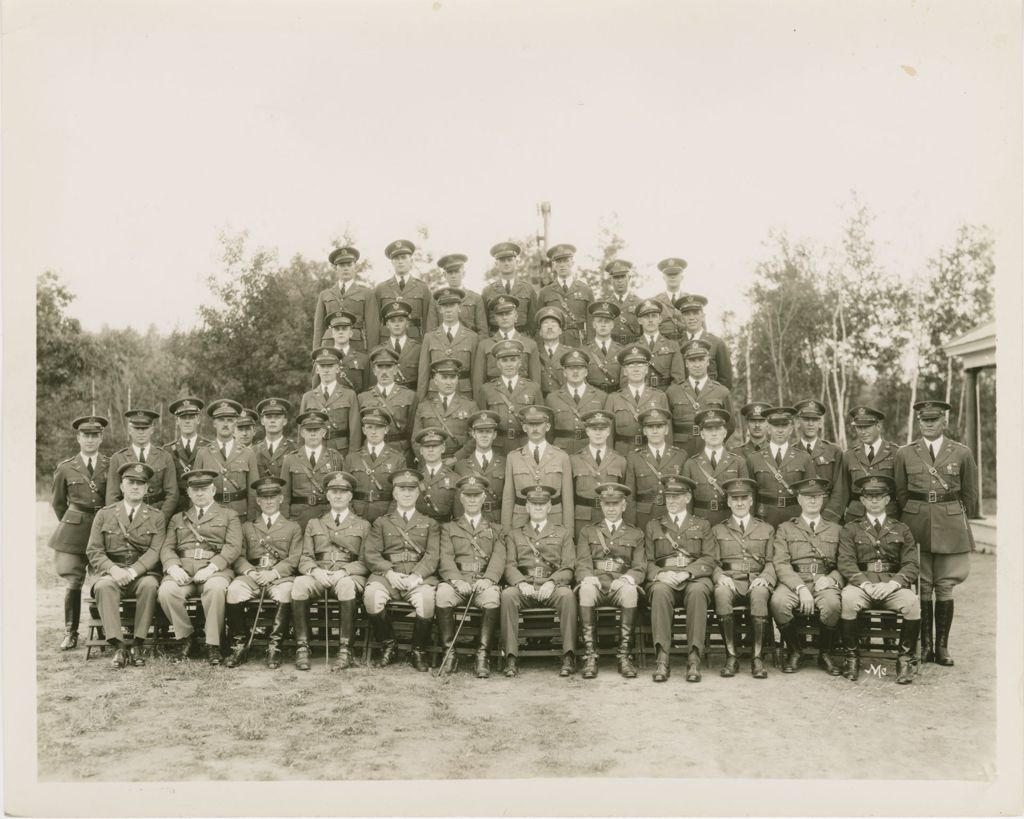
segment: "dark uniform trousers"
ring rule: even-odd
[[[920,587],[922,600],[953,600],[953,589],[967,578],[970,570],[969,553],[974,547],[973,535],[966,514],[975,510],[978,501],[977,466],[968,447],[944,437],[933,464],[926,441],[922,438],[899,449],[895,461],[896,498],[902,511],[901,520],[909,526],[921,549]]]
[[[93,476],[89,475],[85,462],[77,455],[60,462],[54,473],[51,497],[51,506],[60,522],[48,541],[54,552],[54,563],[56,574],[63,579],[70,590],[79,590],[83,587],[87,570],[86,548],[96,513],[104,506],[107,477],[109,462],[106,456],[97,453],[93,458]]]
[[[134,596],[136,600],[133,634],[136,638],[146,640],[155,609],[159,582],[157,573],[161,546],[165,536],[165,522],[159,509],[140,504],[130,522],[124,504],[119,502],[103,508],[97,513],[86,550],[90,566],[98,577],[91,588],[107,640],[121,639],[120,600]],[[108,573],[113,566],[133,569],[138,576],[124,587],[118,585]]]
[[[574,488],[574,537],[579,538],[583,529],[589,524],[602,522],[604,516],[595,493],[596,485],[607,482],[625,483],[627,467],[626,459],[607,444],[599,466],[596,462],[588,441],[586,446],[570,457]]]
[[[920,601],[914,589],[919,573],[917,546],[912,532],[906,524],[887,517],[877,533],[867,517],[846,524],[841,531],[838,556],[838,569],[848,581],[842,592],[842,617],[849,620],[856,619],[860,611],[872,608],[899,611],[906,620],[920,620]],[[894,580],[901,587],[880,600],[872,598],[860,588],[863,583],[887,583]]]
[[[554,608],[558,617],[563,654],[575,651],[577,631],[577,609],[576,598],[568,584],[572,582],[575,560],[575,547],[569,530],[548,520],[539,535],[531,524],[515,529],[508,538],[505,579],[509,585],[501,593],[501,630],[506,655],[518,654],[519,610],[532,608]],[[555,584],[555,588],[550,598],[544,601],[524,596],[516,585],[521,582],[528,582],[538,591],[548,580]]]
[[[773,560],[779,583],[772,595],[770,606],[775,621],[781,628],[791,621],[799,604],[799,597],[795,589],[804,584],[812,596],[821,621],[827,628],[838,625],[841,611],[840,591],[845,580],[837,567],[840,526],[823,518],[813,533],[802,516],[780,524],[776,531]],[[816,591],[815,584],[821,576],[828,576],[835,582],[835,586]]]
[[[708,606],[712,596],[712,575],[716,562],[716,545],[709,522],[687,514],[679,528],[668,514],[659,519],[652,520],[646,525],[647,574],[652,636],[656,648],[670,651],[675,606],[686,607],[686,622],[689,649],[703,654],[706,635]],[[681,584],[667,583],[656,579],[662,571],[686,571],[692,576]]]
[[[763,449],[748,456],[747,461],[749,476],[757,482],[756,516],[777,528],[784,522],[800,516],[801,512],[795,493],[786,488],[797,481],[816,477],[815,469],[807,453],[790,444],[783,457],[781,467],[775,464],[770,444],[765,443]],[[776,472],[781,475],[785,484],[781,483],[776,476]]]
[[[715,611],[718,616],[731,615],[735,606],[747,601],[750,615],[754,617],[767,617],[769,613],[769,600],[777,579],[773,561],[774,553],[774,530],[766,523],[750,516],[747,531],[742,532],[731,513],[727,520],[714,526],[712,530],[718,549],[718,563],[713,574]],[[735,590],[718,583],[722,576],[729,576],[735,584]],[[767,582],[767,587],[751,587],[751,581],[760,578]]]
[[[390,482],[391,474],[406,467],[406,460],[402,451],[386,444],[375,460],[366,448],[349,454],[345,460],[345,470],[353,475],[356,483],[351,504],[352,511],[361,518],[372,524],[379,517],[387,513],[392,503],[392,488]]]
[[[165,571],[173,565],[178,565],[191,577],[212,562],[218,570],[203,583],[192,582],[182,585],[167,576],[159,586],[158,597],[162,609],[174,628],[175,635],[179,640],[190,636],[194,630],[186,609],[186,599],[199,593],[205,616],[205,640],[208,645],[219,645],[224,627],[224,616],[227,588],[234,574],[231,568],[243,548],[242,524],[237,514],[228,508],[215,504],[206,509],[202,520],[196,520],[198,511],[194,507],[185,512],[178,513],[170,520],[160,553],[160,561]]]

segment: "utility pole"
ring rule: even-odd
[[[549,269],[550,265],[547,257],[547,253],[549,240],[549,226],[551,210],[551,206],[549,202],[545,201],[540,203],[538,207],[542,222],[542,232],[537,236],[539,252],[539,259],[538,280],[533,283],[539,288],[547,284],[550,278]]]

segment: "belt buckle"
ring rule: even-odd
[[[575,439],[580,440],[585,437],[585,430],[578,428],[574,430],[574,435]]]
[[[779,497],[777,500],[777,508],[785,508],[787,504],[787,498]]]
[[[482,505],[482,511],[486,511],[488,512],[493,511],[493,505],[491,501],[485,501]]]
[[[193,549],[193,559],[208,559],[207,551],[201,548]],[[209,556],[213,557],[212,556],[212,551]]]
[[[710,500],[709,507],[709,511],[719,511],[719,503],[717,498]]]
[[[269,555],[263,555],[260,559],[258,564],[260,568],[268,568],[272,565],[272,561]]]
[[[513,439],[517,436],[515,430],[511,429],[506,430],[506,435],[508,439]]]
[[[643,443],[643,435],[637,435],[633,436],[633,443],[639,445]]]
[[[818,566],[817,562],[812,562],[809,567],[808,570],[809,573],[817,575],[818,573]]]
[[[873,562],[875,566],[874,571],[880,573],[884,571],[882,567],[883,563],[880,559]]]
[[[654,501],[654,506],[664,506],[665,502],[664,495],[659,492]]]
[[[310,505],[318,505],[326,500],[318,494],[314,493],[310,495]]]
[[[543,567],[537,567],[531,568],[530,576],[535,579],[542,579],[546,577]]]
[[[934,489],[928,492],[928,503],[937,503],[937,493]]]
[[[653,375],[649,377],[649,386],[654,387],[659,387],[659,376]]]
[[[691,433],[693,437],[696,437],[700,435],[700,428],[698,425],[694,424],[692,427],[692,433]]]

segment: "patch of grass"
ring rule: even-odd
[[[262,740],[267,736],[265,722],[256,716],[246,715],[238,722],[232,734],[239,740],[248,742]]]

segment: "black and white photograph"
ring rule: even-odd
[[[12,815],[1010,815],[1022,812],[1020,472],[1022,197],[1020,2],[472,2],[456,0],[146,2],[15,0],[2,7],[4,619],[4,809]]]

